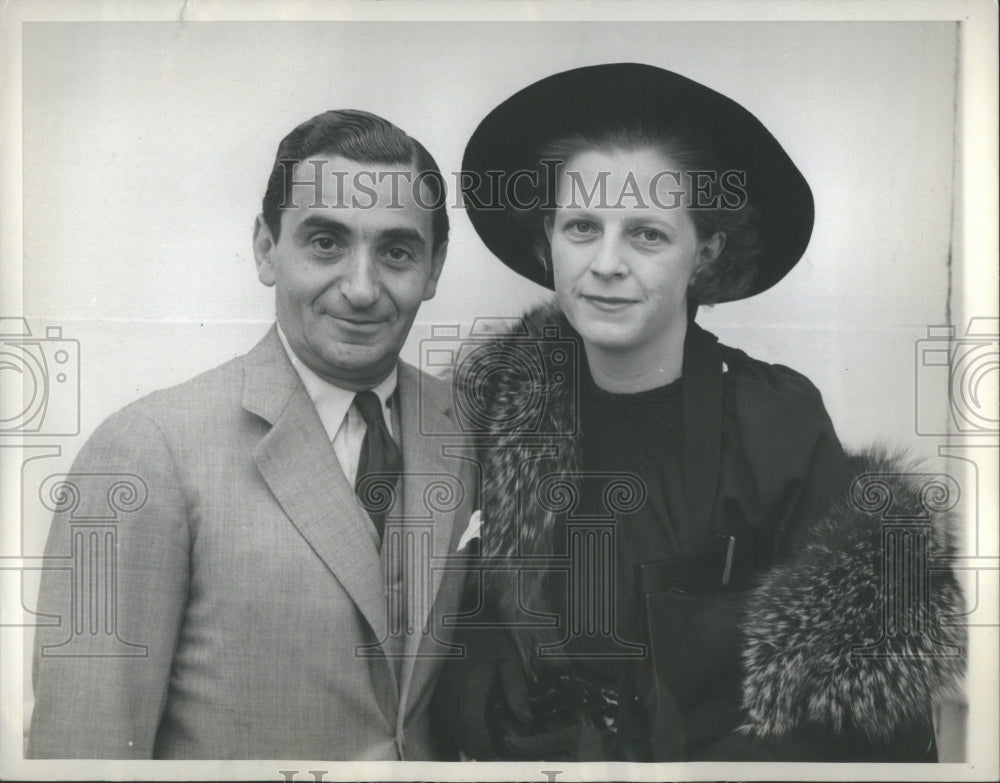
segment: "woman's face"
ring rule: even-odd
[[[550,244],[556,294],[563,311],[587,344],[603,349],[623,351],[653,346],[671,331],[686,326],[688,285],[698,264],[715,259],[722,245],[719,235],[705,241],[700,240],[681,193],[679,167],[657,150],[587,150],[569,158],[561,170],[556,209],[544,224]]]

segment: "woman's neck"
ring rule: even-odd
[[[666,385],[678,379],[682,373],[685,335],[688,326],[686,318],[680,325],[663,335],[662,339],[648,344],[638,345],[626,350],[596,346],[585,342],[584,346],[592,378],[600,389],[615,393],[635,393]]]

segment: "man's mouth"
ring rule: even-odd
[[[386,320],[367,316],[334,314],[330,314],[331,317],[354,328],[372,328],[383,324]]]

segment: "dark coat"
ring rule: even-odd
[[[925,493],[903,464],[876,453],[851,458],[843,451],[817,389],[802,375],[725,346],[692,322],[686,340],[682,382],[684,498],[672,500],[672,552],[638,572],[639,632],[647,646],[623,686],[618,726],[627,758],[655,761],[711,759],[866,760],[932,760],[935,756],[930,707],[934,694],[953,687],[965,663],[962,633],[940,620],[961,613],[962,599],[952,571],[941,565],[950,552],[942,513],[925,503]],[[564,597],[546,568],[510,568],[541,556],[565,558],[574,484],[582,468],[573,367],[553,360],[553,350],[569,347],[579,369],[583,346],[563,315],[550,305],[528,313],[521,330],[501,335],[480,349],[479,372],[457,377],[469,400],[491,424],[482,444],[483,480],[481,553],[486,562],[486,603],[504,622],[521,625],[513,632],[527,666],[541,672],[560,663],[538,654],[542,645],[558,643],[568,630],[539,627],[536,612],[565,616]],[[871,504],[872,486],[887,491],[921,551],[893,549],[908,565],[921,556],[938,565],[932,586],[900,609],[907,632],[882,610],[905,586],[883,580],[884,505]],[[928,571],[919,566],[908,578],[925,585]]]

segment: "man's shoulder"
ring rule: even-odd
[[[240,408],[246,370],[248,366],[260,363],[263,356],[278,356],[266,348],[270,340],[278,341],[272,330],[250,351],[235,357],[178,384],[151,392],[125,406],[110,416],[102,425],[102,429],[113,431],[121,427],[134,428],[138,420],[147,420],[161,429],[174,429],[182,425],[185,429],[216,428],[225,418],[227,413]]]
[[[448,396],[451,384],[449,377],[436,375],[419,368],[401,359],[397,363],[398,381],[400,385],[414,385],[422,389],[426,389],[432,394],[439,396]]]
[[[137,401],[137,405],[152,407],[166,403],[203,397],[214,398],[214,393],[238,384],[241,378],[246,360],[246,354],[233,358],[177,384],[154,391]]]
[[[173,461],[173,455],[194,449],[200,451],[212,443],[220,441],[219,435],[228,414],[223,411],[233,401],[232,380],[240,375],[239,360],[233,360],[174,386],[152,392],[112,413],[99,424],[83,445],[74,462],[73,471],[121,471],[145,475],[166,469]]]
[[[135,401],[124,408],[123,412],[133,410],[156,416],[163,413],[182,412],[189,415],[203,413],[212,407],[229,404],[234,395],[238,398],[242,385],[248,354],[243,354],[175,385],[154,391]]]
[[[439,377],[400,360],[398,364],[398,372],[397,381],[402,409],[409,412],[416,412],[422,416],[429,413],[435,416],[443,416],[451,420],[453,413],[452,386],[450,377]]]

